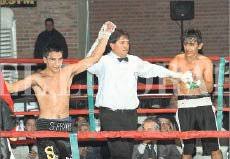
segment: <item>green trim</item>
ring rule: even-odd
[[[219,67],[218,83],[218,91],[217,106],[217,124],[218,130],[221,130],[222,126],[223,116],[223,92],[224,76],[225,65],[225,61],[224,57],[222,57],[220,58]]]
[[[94,97],[93,86],[93,75],[91,73],[87,72],[87,87],[88,103],[89,118],[90,130],[91,131],[95,131],[96,129],[95,119],[94,114],[94,99],[93,95]]]
[[[79,153],[78,142],[77,138],[77,134],[71,133],[69,134],[71,149],[72,155],[72,159],[80,159]]]

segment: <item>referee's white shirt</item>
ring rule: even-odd
[[[87,70],[98,77],[98,92],[96,97],[96,101],[95,105],[98,107],[105,107],[109,108],[113,110],[122,110],[135,109],[139,106],[139,101],[137,95],[137,82],[138,76],[146,78],[155,77],[173,77],[175,73],[161,66],[153,64],[143,60],[136,56],[131,55],[127,55],[128,59],[128,62],[124,61],[120,62],[117,58],[119,58],[115,53],[111,52],[109,54],[104,56],[95,64]]]

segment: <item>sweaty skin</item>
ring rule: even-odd
[[[33,88],[33,89],[38,102],[40,107],[40,118],[51,118],[49,119],[63,118],[68,117],[69,113],[69,104],[70,92],[70,88],[72,81],[73,76],[69,70],[68,72],[68,67],[63,67],[65,68],[60,68],[58,72],[54,74],[48,72],[50,71],[45,70],[40,72],[40,73],[35,74],[36,78],[34,78],[34,83],[37,83],[31,87]],[[51,53],[51,57],[53,57],[59,55],[61,55],[57,53]]]
[[[39,104],[40,111],[39,118],[52,119],[56,119],[69,117],[69,107],[70,91],[70,87],[72,82],[73,76],[82,72],[98,61],[104,52],[109,37],[108,34],[105,34],[99,41],[98,45],[91,56],[86,58],[75,64],[71,64],[64,67],[62,67],[63,61],[62,53],[53,51],[49,52],[48,56],[43,58],[44,63],[46,63],[46,68],[41,71],[28,76],[24,79],[16,82],[12,84],[6,83],[8,89],[11,93],[16,92],[23,91],[31,87],[34,91],[36,97]],[[108,33],[112,33],[116,26],[111,22],[107,22],[103,25],[107,26],[105,31]]]
[[[180,54],[173,58],[169,65],[169,69],[177,72],[181,72],[184,73],[188,71],[191,71],[193,75],[193,80],[196,81],[200,80],[201,84],[198,88],[193,89],[189,89],[186,87],[186,83],[185,83],[181,81],[174,81],[177,86],[178,94],[179,95],[198,95],[212,92],[213,88],[213,66],[212,62],[209,58],[198,53],[198,50],[199,46],[196,41],[196,43],[194,44],[188,44],[184,45],[185,49],[185,53]]]

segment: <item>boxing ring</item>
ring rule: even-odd
[[[89,115],[90,131],[81,133],[82,132],[77,133],[61,132],[39,131],[31,132],[10,130],[12,131],[0,131],[0,137],[3,138],[21,137],[36,138],[55,138],[59,137],[64,138],[70,138],[73,159],[79,159],[78,145],[78,141],[103,141],[108,139],[117,138],[126,138],[138,140],[153,139],[165,139],[163,140],[172,139],[181,139],[204,138],[210,138],[214,137],[223,138],[230,138],[230,131],[193,131],[181,132],[177,131],[163,132],[158,132],[150,131],[152,132],[134,131],[103,131],[95,132],[95,122],[94,115],[100,111],[98,109],[94,109],[94,104],[93,102],[94,96],[93,92],[99,87],[93,84],[91,76],[87,76],[87,85],[78,84],[74,84],[71,86],[71,90],[87,90],[87,96],[80,96],[76,97],[76,100],[88,98],[88,109],[70,109],[70,115]],[[218,83],[214,84],[215,90],[217,97],[217,105],[215,106],[216,110],[217,118],[218,130],[222,128],[223,112],[230,112],[230,106],[223,107],[223,96],[229,96],[229,93],[224,94],[224,89],[229,89],[230,83],[224,83],[224,72],[225,62],[230,61],[230,57],[208,56],[214,62],[218,62],[219,66],[218,77]],[[0,83],[1,84],[0,91],[0,97],[3,99],[7,99],[6,103],[7,103],[14,116],[23,115],[39,115],[39,111],[33,111],[27,112],[23,111],[19,112],[14,112],[14,103],[4,84],[2,77],[1,76]],[[43,63],[43,59],[5,59],[1,58],[0,63],[9,64],[16,63],[20,65],[36,64]],[[137,111],[139,115],[148,114],[153,114],[174,113],[178,110],[173,108],[155,109],[154,108],[148,109],[138,108]],[[158,89],[167,90],[171,90],[175,88],[172,86],[167,86],[156,84],[148,84],[138,83],[138,90],[160,90]],[[150,98],[172,98],[176,95],[168,93],[166,94],[159,94],[139,95],[139,97]],[[148,57],[143,59],[152,63],[168,63],[171,58],[156,58]],[[75,63],[79,61],[78,59],[66,59],[63,64],[68,64]],[[24,144],[34,142],[34,140],[26,140],[24,141],[18,141],[12,143],[14,144]]]

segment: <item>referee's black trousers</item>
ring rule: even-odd
[[[100,107],[100,112],[99,116],[101,125],[101,129],[104,131],[120,131],[137,130],[137,113],[136,109],[132,110],[116,110],[114,111],[108,108],[102,107]],[[133,140],[127,139],[112,139],[108,141],[108,144],[110,152],[111,159],[131,159],[132,157],[133,148],[134,144]]]

